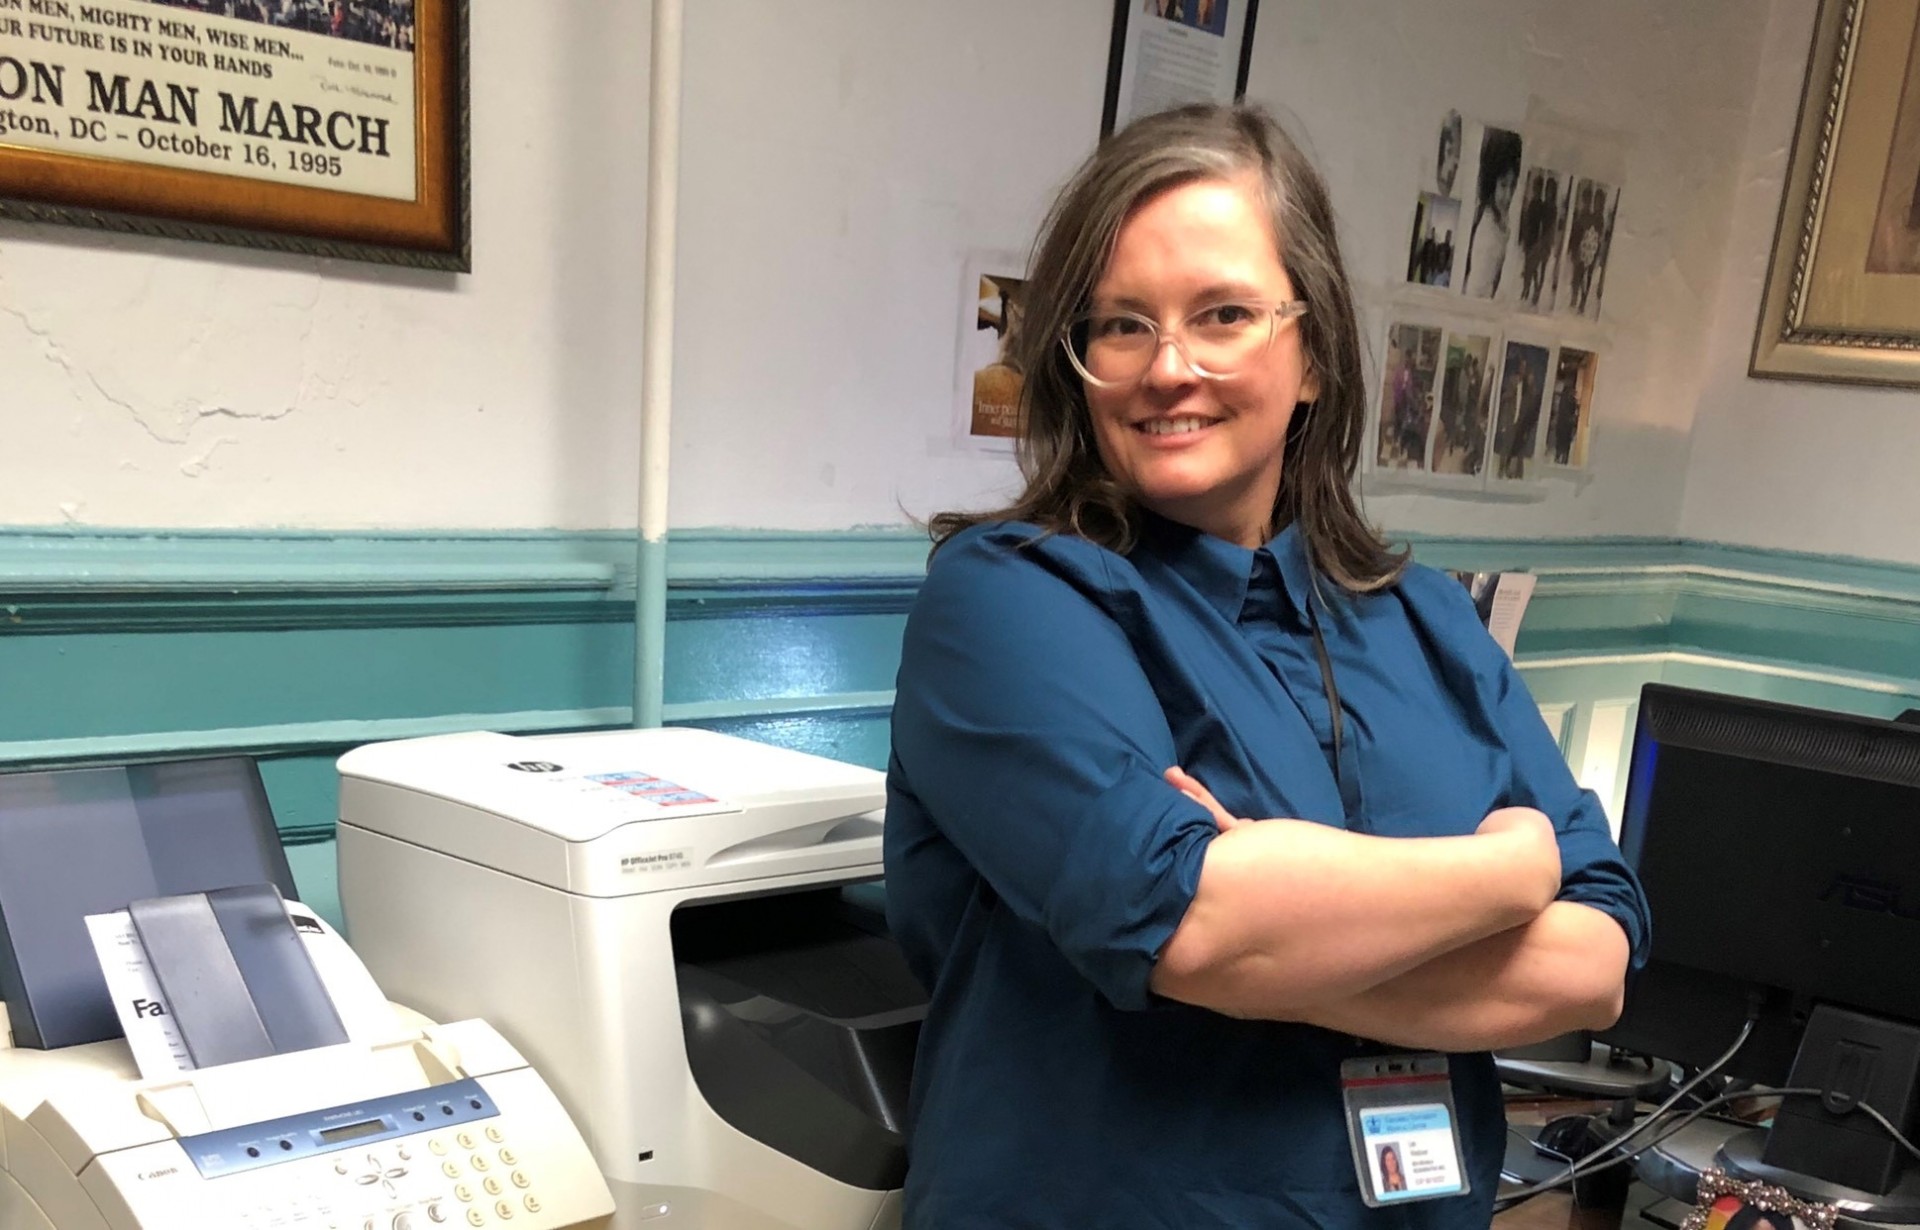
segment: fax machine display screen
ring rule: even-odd
[[[379,1118],[339,1127],[323,1130],[317,1135],[323,1144],[334,1144],[380,1133],[388,1129],[388,1124]]]

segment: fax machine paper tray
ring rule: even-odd
[[[913,1057],[927,998],[876,915],[849,904],[834,889],[683,908],[672,918],[676,971],[689,1063],[696,1086],[717,1115],[745,1134],[843,1183],[876,1191],[900,1187],[906,1170],[904,1126]]]

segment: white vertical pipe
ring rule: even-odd
[[[683,0],[652,0],[649,132],[639,478],[639,550],[636,576],[634,725],[648,727],[661,725],[664,700],[668,511],[678,177],[683,38]]]

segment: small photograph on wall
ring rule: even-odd
[[[1434,409],[1434,393],[1440,358],[1441,329],[1398,322],[1389,326],[1374,458],[1378,469],[1423,470],[1426,466],[1428,436]]]
[[[1461,162],[1464,127],[1460,111],[1450,110],[1441,123],[1435,157],[1434,194],[1443,198],[1453,198]]]
[[[1143,12],[1216,35],[1224,35],[1229,0],[1141,0]]]
[[[1492,478],[1514,482],[1532,477],[1541,412],[1544,403],[1549,366],[1549,352],[1547,347],[1509,340],[1505,345],[1494,422],[1492,461]]]
[[[1496,350],[1492,336],[1452,333],[1447,338],[1438,417],[1435,425],[1431,469],[1434,474],[1476,476],[1482,474],[1487,452],[1489,414],[1494,377],[1493,356]]]
[[[1563,345],[1558,354],[1543,451],[1543,460],[1546,465],[1573,468],[1586,468],[1598,355],[1590,351]]]
[[[1407,279],[1409,283],[1444,288],[1450,286],[1460,214],[1459,200],[1423,192],[1418,195],[1408,256]]]
[[[953,432],[957,444],[978,451],[1011,452],[1020,430],[1019,402],[1024,377],[1012,358],[1014,336],[1021,322],[1024,281],[1017,258],[1006,254],[974,253],[968,259],[960,318]]]
[[[1515,224],[1514,214],[1521,175],[1523,147],[1519,132],[1488,126],[1482,132],[1474,173],[1474,203],[1465,240],[1465,261],[1462,273],[1462,290],[1471,297],[1494,299],[1506,278],[1519,276],[1506,271],[1508,249]]]
[[[1598,319],[1620,194],[1619,189],[1587,178],[1581,178],[1573,182],[1566,221],[1565,257],[1566,283],[1558,303],[1562,311],[1593,320]]]
[[[1516,217],[1507,267],[1514,276],[1502,287],[1524,311],[1547,312],[1553,310],[1559,275],[1559,260],[1567,223],[1563,200],[1570,188],[1570,177],[1550,168],[1535,166],[1527,170],[1514,210]]]

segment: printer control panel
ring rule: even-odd
[[[559,1230],[604,1213],[590,1195],[600,1186],[589,1153],[544,1082],[525,1069],[197,1136],[190,1136],[100,1157],[95,1184],[111,1181],[119,1200],[94,1192],[103,1210],[122,1203],[140,1229],[231,1227],[235,1230],[426,1230],[495,1227],[499,1230]]]

